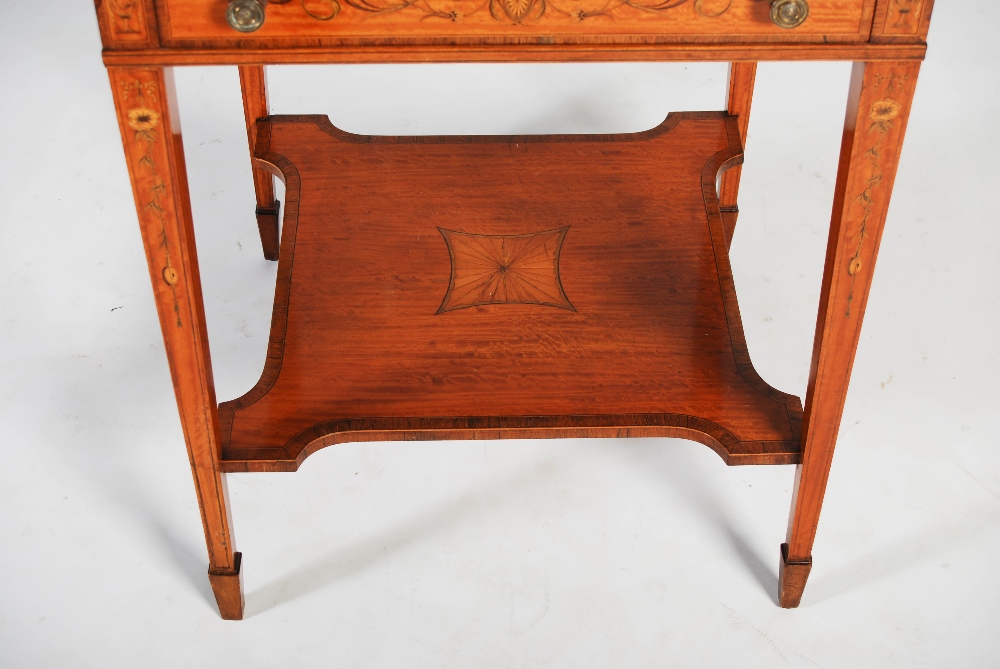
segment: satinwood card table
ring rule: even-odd
[[[226,487],[226,473],[294,471],[308,455],[325,446],[347,441],[662,436],[687,438],[708,445],[728,464],[796,465],[796,476],[787,538],[780,551],[779,604],[797,607],[812,563],[812,548],[878,248],[930,20],[931,0],[192,0],[96,0],[97,15],[148,264],[208,546],[210,580],[223,618],[243,616],[242,559],[233,542]],[[727,110],[670,113],[657,128],[633,134],[441,137],[360,136],[339,130],[326,116],[270,116],[264,66],[284,63],[594,61],[730,61]],[[738,214],[737,193],[757,61],[765,60],[851,60],[853,65],[806,402],[771,387],[753,369],[743,332],[728,252]],[[216,403],[172,67],[205,64],[238,65],[253,165],[257,220],[265,258],[279,263],[270,337],[260,381],[241,398]],[[284,208],[275,198],[273,174],[286,184]]]

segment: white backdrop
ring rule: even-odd
[[[1000,467],[996,335],[1000,323],[998,179],[997,26],[1000,8],[991,2],[939,2],[888,221],[805,596],[797,611],[775,606],[776,571],[790,497],[792,467],[728,468],[704,445],[669,439],[358,444],[333,447],[311,457],[298,473],[230,476],[237,544],[244,554],[247,620],[220,621],[208,586],[203,536],[168,376],[91,3],[0,0],[0,125],[4,130],[0,170],[0,667],[774,667],[995,667],[1000,649]],[[276,113],[326,113],[346,131],[389,134],[621,132],[652,128],[671,110],[722,108],[726,71],[723,64],[289,67],[269,70]],[[748,142],[732,264],[751,353],[760,375],[778,389],[804,395],[849,70],[848,64],[761,64]],[[266,346],[276,264],[262,260],[257,233],[236,68],[193,68],[178,71],[184,133],[219,399],[235,398],[257,381]]]

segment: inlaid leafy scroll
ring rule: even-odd
[[[619,0],[297,0],[302,10],[311,18],[321,21],[333,20],[347,7],[373,15],[401,12],[410,13],[421,20],[438,19],[456,22],[478,13],[487,13],[497,21],[516,24],[535,22],[549,16],[559,15],[581,21],[602,18],[610,20],[629,12],[665,15],[686,5],[699,16],[707,18],[719,17],[728,12],[734,0]],[[285,0],[276,4],[285,4],[291,0]]]

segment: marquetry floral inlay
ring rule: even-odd
[[[146,131],[156,127],[159,122],[159,114],[155,111],[146,107],[136,107],[128,111],[128,123],[130,127],[137,131]]]
[[[863,254],[868,231],[868,225],[875,203],[874,192],[882,184],[881,145],[893,126],[893,122],[902,111],[902,106],[889,96],[898,92],[900,85],[904,83],[908,77],[891,74],[875,77],[875,90],[883,89],[887,97],[872,103],[868,115],[870,122],[867,133],[875,136],[872,145],[863,153],[868,161],[868,175],[865,181],[865,188],[855,197],[855,201],[862,211],[862,218],[856,238],[856,246],[853,254],[848,261],[847,271],[851,279],[851,288],[848,295],[845,316],[850,318],[854,294],[855,283],[858,275],[864,267]]]
[[[449,287],[438,313],[474,306],[498,304],[527,304],[557,307],[576,311],[564,292],[559,275],[559,259],[562,245],[569,226],[558,229],[520,235],[489,235],[464,233],[439,228],[448,247],[451,259],[451,277]]]
[[[155,150],[159,137],[157,129],[161,120],[161,113],[152,108],[158,101],[156,82],[132,80],[121,84],[121,101],[137,105],[125,111],[127,125],[134,131],[133,141],[142,150],[135,169],[145,171],[146,179],[136,179],[137,183],[148,184],[140,209],[141,213],[151,216],[156,223],[158,230],[158,241],[164,257],[164,266],[161,272],[162,279],[174,292],[174,309],[177,327],[182,327],[179,304],[176,298],[176,284],[179,279],[179,274],[172,264],[167,226],[167,213],[163,206],[166,193],[166,184],[160,174],[155,157]]]
[[[618,15],[629,11],[651,14],[661,14],[688,4],[697,15],[706,18],[714,18],[725,14],[731,7],[733,0],[622,0],[485,0],[478,2],[471,0],[300,0],[302,12],[314,20],[329,21],[340,15],[345,6],[370,14],[385,14],[405,11],[419,17],[419,20],[440,19],[456,22],[481,11],[488,11],[492,19],[507,23],[520,24],[539,20],[546,16],[563,16],[578,21],[603,17],[611,21]]]
[[[868,117],[874,122],[873,127],[877,127],[884,132],[888,131],[889,126],[886,124],[896,118],[901,110],[901,106],[892,99],[886,99],[874,102]]]

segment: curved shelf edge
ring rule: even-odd
[[[278,378],[282,364],[288,303],[297,228],[301,178],[293,162],[270,149],[271,121],[312,123],[337,140],[355,143],[430,143],[511,141],[511,136],[369,136],[350,133],[335,127],[326,115],[273,116],[258,122],[253,164],[274,174],[286,184],[286,200],[274,308],[266,361],[259,381],[245,395],[219,405],[222,446],[221,470],[225,472],[294,472],[309,455],[327,446],[343,443],[376,441],[480,440],[485,439],[661,437],[689,439],[712,448],[727,465],[775,464],[797,464],[801,462],[800,430],[803,416],[800,399],[769,386],[753,368],[745,339],[722,224],[716,181],[721,172],[742,163],[743,151],[735,116],[714,112],[671,112],[661,124],[646,131],[613,135],[530,135],[516,138],[520,141],[644,141],[666,134],[684,119],[726,118],[728,147],[711,157],[702,170],[702,191],[736,364],[746,384],[762,395],[785,405],[792,441],[742,441],[720,425],[694,416],[668,413],[656,414],[471,417],[396,417],[340,419],[320,423],[301,432],[280,448],[231,448],[231,431],[235,412],[263,399]]]
[[[262,151],[260,142],[261,132],[270,132],[270,123],[291,123],[314,124],[323,132],[339,141],[360,144],[457,144],[509,142],[524,143],[549,143],[590,141],[607,142],[630,142],[647,141],[670,132],[677,124],[686,119],[721,118],[727,115],[724,111],[676,111],[668,113],[662,122],[647,130],[623,133],[581,133],[510,135],[368,135],[346,131],[334,125],[327,114],[273,115],[258,123],[257,154]],[[264,156],[256,155],[258,159]]]
[[[740,441],[728,431],[713,422],[691,416],[676,414],[633,414],[627,415],[430,418],[380,418],[346,419],[324,422],[303,431],[281,448],[257,449],[224,448],[221,464],[223,472],[294,472],[308,456],[325,447],[342,443],[380,441],[482,440],[545,438],[600,438],[665,437],[686,439],[706,445],[718,454],[727,465],[797,464],[802,460],[798,441]]]
[[[784,404],[788,414],[791,433],[796,440],[800,439],[802,416],[802,402],[797,396],[782,392],[767,383],[758,373],[752,363],[741,317],[723,224],[717,185],[724,171],[743,164],[744,154],[736,117],[727,115],[728,148],[714,155],[706,164],[702,173],[702,190],[705,207],[709,221],[709,227],[732,347],[737,367],[746,384],[760,394],[774,401]]]

